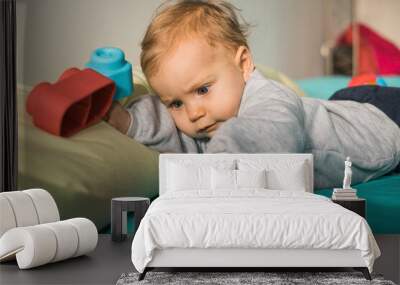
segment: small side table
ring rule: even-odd
[[[366,209],[366,200],[362,198],[354,198],[356,199],[348,200],[342,200],[332,199],[333,202],[340,205],[345,208],[350,210],[356,213],[362,217],[364,218],[367,216],[365,215]]]
[[[112,241],[122,241],[126,239],[127,235],[127,212],[133,212],[136,226],[136,230],[137,229],[148,208],[150,204],[150,200],[148,198],[140,197],[120,197],[111,199],[111,231]]]

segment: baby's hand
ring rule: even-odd
[[[131,121],[131,117],[128,112],[119,102],[115,101],[114,101],[108,112],[104,118],[104,120],[119,131],[124,134],[126,134],[130,125]]]

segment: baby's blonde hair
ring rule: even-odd
[[[152,76],[157,72],[162,57],[182,40],[194,36],[203,36],[210,46],[215,46],[221,44],[233,52],[240,46],[244,46],[248,48],[247,39],[249,25],[241,18],[236,14],[237,8],[233,5],[224,1],[214,0],[183,0],[172,3],[169,1],[163,4],[156,10],[156,14],[152,20],[141,43],[142,50],[140,59],[142,69],[147,78]]]

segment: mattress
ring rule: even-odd
[[[198,248],[202,249],[219,248],[240,248],[301,249],[330,249],[334,250],[349,249],[355,249],[360,251],[367,267],[371,270],[375,259],[381,254],[368,225],[362,217],[332,202],[327,198],[307,192],[257,189],[243,190],[211,194],[194,190],[169,192],[160,196],[151,205],[139,226],[132,244],[132,261],[136,269],[141,273],[152,259],[157,249],[180,248]]]
[[[357,190],[357,195],[362,198],[366,198],[366,218],[374,234],[400,234],[400,223],[398,222],[400,219],[400,175],[389,175],[368,182],[351,186]],[[332,193],[332,189],[319,189],[314,191],[314,193],[328,197],[331,197]]]

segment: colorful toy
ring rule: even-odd
[[[132,68],[131,64],[125,60],[125,56],[122,50],[118,48],[108,47],[100,48],[93,51],[90,61],[86,65],[86,67],[89,67],[113,80],[116,85],[116,92],[114,96],[114,100],[118,100],[131,95],[133,91]]]
[[[374,85],[387,86],[387,85],[383,78],[378,76],[375,74],[360,74],[362,75],[355,76],[352,78],[348,85],[350,87],[358,86],[363,85]]]
[[[67,137],[72,135],[81,130],[100,121],[110,108],[116,87],[113,81],[99,73],[91,69],[80,70],[76,68],[71,68],[66,70],[54,84],[43,82],[35,86],[28,96],[26,108],[28,113],[32,116],[34,125],[46,131],[55,135]]]

